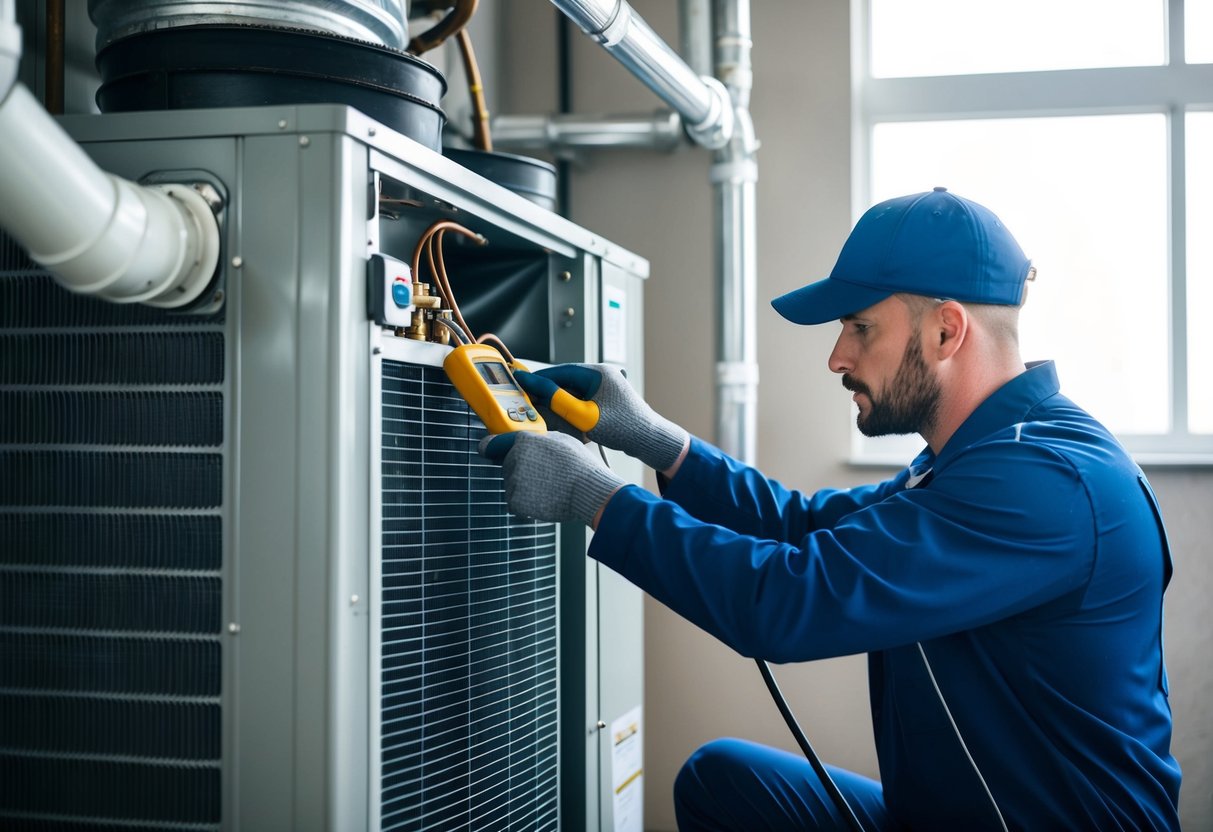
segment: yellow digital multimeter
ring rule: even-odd
[[[496,434],[514,431],[546,431],[545,423],[523,390],[519,387],[502,355],[493,347],[483,344],[465,344],[455,347],[444,360],[443,367],[451,382],[484,423],[490,433]]]

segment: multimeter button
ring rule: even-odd
[[[518,411],[514,409],[507,410],[507,412],[510,419],[514,421],[524,421],[523,417]]]
[[[539,415],[535,409],[531,408],[526,408],[526,414],[527,418],[531,421],[538,421]]]

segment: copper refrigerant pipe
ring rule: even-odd
[[[53,115],[60,115],[64,113],[65,82],[65,0],[48,0],[46,8],[46,33],[45,86],[44,97],[46,110]]]

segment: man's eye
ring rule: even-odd
[[[855,331],[861,335],[865,335],[872,325],[860,323],[855,323],[854,326]]]

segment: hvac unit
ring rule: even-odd
[[[197,304],[182,311],[95,300],[67,291],[7,239],[0,251],[0,828],[19,830],[526,830],[615,828],[615,811],[640,795],[639,780],[616,792],[621,763],[610,729],[638,725],[642,691],[640,594],[584,557],[587,531],[515,518],[505,508],[499,469],[476,454],[483,426],[450,386],[440,366],[449,346],[405,338],[405,329],[374,324],[367,309],[385,288],[369,262],[378,254],[408,263],[421,234],[436,220],[451,219],[488,239],[483,248],[450,234],[443,253],[452,289],[474,329],[493,331],[529,363],[613,360],[642,386],[641,310],[647,262],[344,105],[311,104],[65,117],[61,123],[102,168],[133,181],[191,183],[219,212],[220,277]],[[612,456],[614,468],[637,480],[637,464]]]

